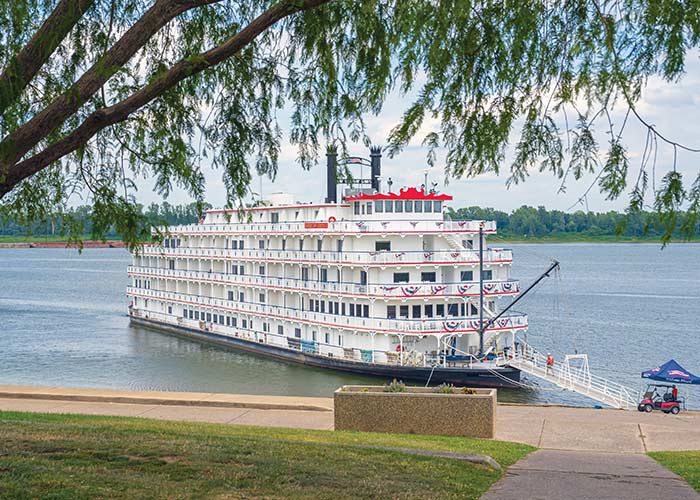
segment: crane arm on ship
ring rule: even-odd
[[[507,312],[529,292],[544,279],[550,276],[551,273],[560,267],[560,263],[556,260],[553,261],[549,268],[543,273],[529,286],[521,293],[506,307],[498,314],[481,326],[479,334],[482,338],[485,331]]]

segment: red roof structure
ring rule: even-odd
[[[384,193],[368,194],[364,193],[356,195],[345,197],[344,200],[349,201],[372,200],[432,200],[449,201],[453,199],[451,195],[432,193],[427,193],[422,189],[418,189],[414,187],[410,187],[406,189],[401,189],[399,193]]]

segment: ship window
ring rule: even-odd
[[[199,320],[199,311],[195,311],[194,314],[194,318],[195,320]]]
[[[214,324],[218,324],[218,315],[216,314],[214,314],[213,318],[213,322]]]
[[[343,346],[343,337],[342,335],[338,335],[338,344],[339,346]]]
[[[478,314],[478,309],[474,304],[470,304],[471,308],[471,315],[475,315]]]
[[[393,278],[394,283],[408,283],[409,281],[409,273],[403,272],[401,273],[394,273]]]
[[[440,201],[433,201],[433,212],[438,213],[440,213],[442,210],[442,202]]]
[[[240,265],[239,268],[239,273],[240,275],[244,275],[245,274],[244,269],[244,265]]]
[[[413,212],[413,201],[405,201],[405,212],[409,212],[407,213]]]
[[[308,281],[309,279],[309,268],[306,267],[302,267],[301,272],[301,277],[302,281]]]
[[[474,244],[473,240],[462,240],[462,246],[467,249],[472,249],[474,248]]]
[[[263,240],[259,240],[259,249],[265,249],[265,241]]]
[[[439,317],[444,317],[445,313],[445,311],[444,304],[437,304],[436,307],[436,316]]]
[[[319,210],[315,210],[314,213],[314,219],[318,219],[319,213],[320,211]]]
[[[229,301],[233,301],[234,299],[234,292],[232,291],[228,291],[228,299]]]
[[[265,267],[263,266],[259,266],[259,274],[261,275],[265,275]]]
[[[460,280],[463,281],[473,281],[473,271],[461,271],[460,274]]]
[[[409,314],[409,306],[407,305],[403,305],[399,306],[399,317],[402,318],[408,318]]]
[[[341,305],[341,315],[346,315],[346,305],[347,304],[343,303]]]
[[[387,306],[387,318],[390,319],[395,319],[396,317],[396,306],[392,306]]]
[[[323,282],[327,282],[328,280],[328,271],[329,270],[321,268],[323,269],[320,269],[320,281]]]
[[[175,261],[173,260],[169,260],[169,268],[170,270],[174,270],[175,268]]]
[[[264,293],[260,293],[259,296],[259,302],[261,303],[265,303],[265,295]]]
[[[271,214],[271,223],[275,224],[279,222],[279,213],[274,212],[272,213]]]
[[[323,241],[322,239],[318,239],[317,242],[317,251],[320,252],[322,251],[323,245]]]
[[[417,319],[420,318],[421,318],[421,306],[419,305],[413,305],[412,308],[412,317]]]
[[[391,242],[389,241],[376,241],[375,244],[375,251],[391,251]]]
[[[386,200],[385,203],[385,212],[388,213],[392,213],[394,208],[394,205],[393,201],[389,200]]]
[[[238,323],[237,319],[238,319],[237,317],[233,317],[232,320],[232,326],[237,327],[237,323]]]
[[[464,303],[463,302],[460,306],[461,316],[464,317],[467,315],[466,312],[466,304]]]
[[[325,313],[325,301],[320,301],[321,310],[320,311],[321,313]]]
[[[281,248],[282,250],[286,250],[286,239],[282,239],[281,244]]]
[[[330,334],[326,332],[324,335],[324,340],[326,344],[330,344]]]
[[[375,212],[380,213],[382,213],[384,210],[384,204],[383,200],[377,200],[373,203],[375,203]]]
[[[244,302],[245,301],[244,298],[244,292],[239,292],[239,300],[240,302]]]
[[[484,280],[492,280],[493,278],[493,274],[492,270],[483,270],[482,274]]]
[[[294,333],[295,337],[297,338],[301,338],[301,329],[299,328],[295,328]]]
[[[284,336],[284,327],[282,325],[278,325],[277,329],[278,335]]]
[[[363,305],[363,316],[367,318],[368,316],[369,318],[369,306],[367,305]]]
[[[349,306],[349,315],[351,316],[355,316],[355,304],[351,303]]]
[[[402,201],[396,201],[395,204],[395,212],[400,213],[402,213],[404,205]]]
[[[424,201],[424,212],[428,213],[432,211],[432,201],[426,201],[428,200]]]
[[[429,304],[424,306],[424,311],[425,317],[430,318],[434,317],[433,316],[433,305],[431,304]]]
[[[339,304],[340,303],[336,302],[334,304],[334,314],[337,315],[339,314]]]
[[[363,270],[364,271],[360,271],[360,285],[367,285],[367,272]]]
[[[300,212],[299,211],[295,211],[295,220],[298,220]]]
[[[242,327],[243,329],[247,329],[248,325],[247,326],[247,321],[246,319],[242,319]]]
[[[312,339],[313,341],[317,341],[317,332],[312,330]]]
[[[421,213],[422,211],[423,206],[421,201],[415,201],[414,206],[414,211],[417,213]]]
[[[368,203],[367,204],[367,209],[366,213],[369,215],[373,214],[372,213],[372,203],[370,202]]]
[[[365,213],[365,204],[361,204],[361,212],[363,216]]]
[[[448,304],[448,315],[456,317],[459,313],[459,304],[457,303],[450,303],[452,304]]]
[[[230,326],[230,320],[231,320],[230,316],[227,316],[226,319],[226,325],[227,327]]]
[[[230,242],[232,250],[233,249],[237,249],[238,247],[238,242],[237,240],[233,240]]]
[[[168,306],[168,314],[172,314],[172,306]]]
[[[238,249],[244,249],[244,242],[243,240],[239,240],[238,243]]]
[[[342,252],[343,250],[343,241],[344,240],[341,239],[337,240],[337,250],[338,252]]]
[[[422,272],[421,275],[421,281],[424,282],[436,282],[436,272]]]
[[[299,251],[303,251],[304,247],[304,242],[303,238],[300,238],[299,243],[299,247],[298,245]]]
[[[360,203],[358,202],[354,202],[354,213],[355,215],[359,215],[360,213]]]
[[[206,313],[206,320],[207,322],[211,322],[212,318],[211,317],[211,313]]]

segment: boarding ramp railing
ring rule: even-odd
[[[581,394],[611,407],[621,409],[636,409],[637,405],[634,391],[614,381],[592,374],[588,364],[587,354],[575,354],[565,356],[564,360],[548,366],[547,358],[527,343],[518,341],[517,348],[509,349],[507,353],[499,355],[498,364],[516,368],[525,373],[547,381],[559,387]]]

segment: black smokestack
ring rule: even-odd
[[[327,158],[327,192],[326,203],[337,203],[337,148],[333,145],[328,146],[326,154]]]
[[[370,148],[371,168],[371,186],[375,191],[379,192],[380,188],[379,183],[379,178],[381,175],[381,148],[378,146],[373,146]]]

